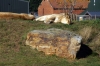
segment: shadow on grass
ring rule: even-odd
[[[78,59],[82,58],[86,58],[88,56],[92,54],[92,50],[86,45],[85,44],[81,44],[80,50],[78,52],[76,58]]]

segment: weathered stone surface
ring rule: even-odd
[[[52,28],[53,29],[43,30],[34,30],[28,33],[27,36],[26,45],[28,45],[32,47],[33,49],[37,49],[38,51],[42,51],[47,55],[53,55],[54,54],[60,57],[74,59],[76,58],[77,51],[79,51],[81,44],[80,45],[82,38],[82,37],[69,31],[65,30],[58,29]]]

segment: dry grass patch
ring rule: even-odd
[[[79,34],[83,37],[83,41],[82,42],[86,43],[87,41],[88,39],[89,41],[90,35],[91,37],[93,30],[92,32],[92,27],[85,27],[79,31]]]
[[[100,55],[100,32],[99,32],[90,43],[91,48],[95,51]]]
[[[97,35],[99,31],[95,28],[90,26],[86,26],[88,27],[84,27],[83,29],[79,30],[79,33],[83,38],[82,42],[85,44],[86,44],[92,41],[96,35],[96,33]]]

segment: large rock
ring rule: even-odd
[[[54,54],[60,57],[74,59],[76,58],[76,55],[80,48],[81,44],[80,45],[82,38],[82,37],[69,31],[65,30],[58,29],[52,28],[53,29],[43,30],[34,30],[28,33],[27,36],[26,45],[28,45],[32,47],[33,49],[37,49],[38,51],[42,51],[47,55],[54,55]]]

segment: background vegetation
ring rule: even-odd
[[[32,12],[37,12],[38,8],[38,7],[40,4],[42,0],[26,0],[24,1],[29,1],[29,11]]]
[[[0,20],[0,66],[99,66],[100,64],[100,20],[84,21],[78,22],[74,22],[74,24],[70,25],[65,25],[60,23],[54,24],[55,23],[49,24],[44,24],[43,22],[39,22],[27,20]],[[77,55],[77,59],[73,60],[70,60],[62,58],[55,56],[47,56],[43,53],[36,50],[32,50],[30,47],[25,45],[26,36],[29,31],[41,29],[44,30],[49,28],[58,28],[66,30],[69,30],[78,34],[82,35],[83,39],[83,43],[81,48],[78,54]]]
[[[42,0],[30,0],[30,3],[29,8],[30,12],[32,11],[36,11],[35,12],[38,10],[38,6],[39,6]]]

